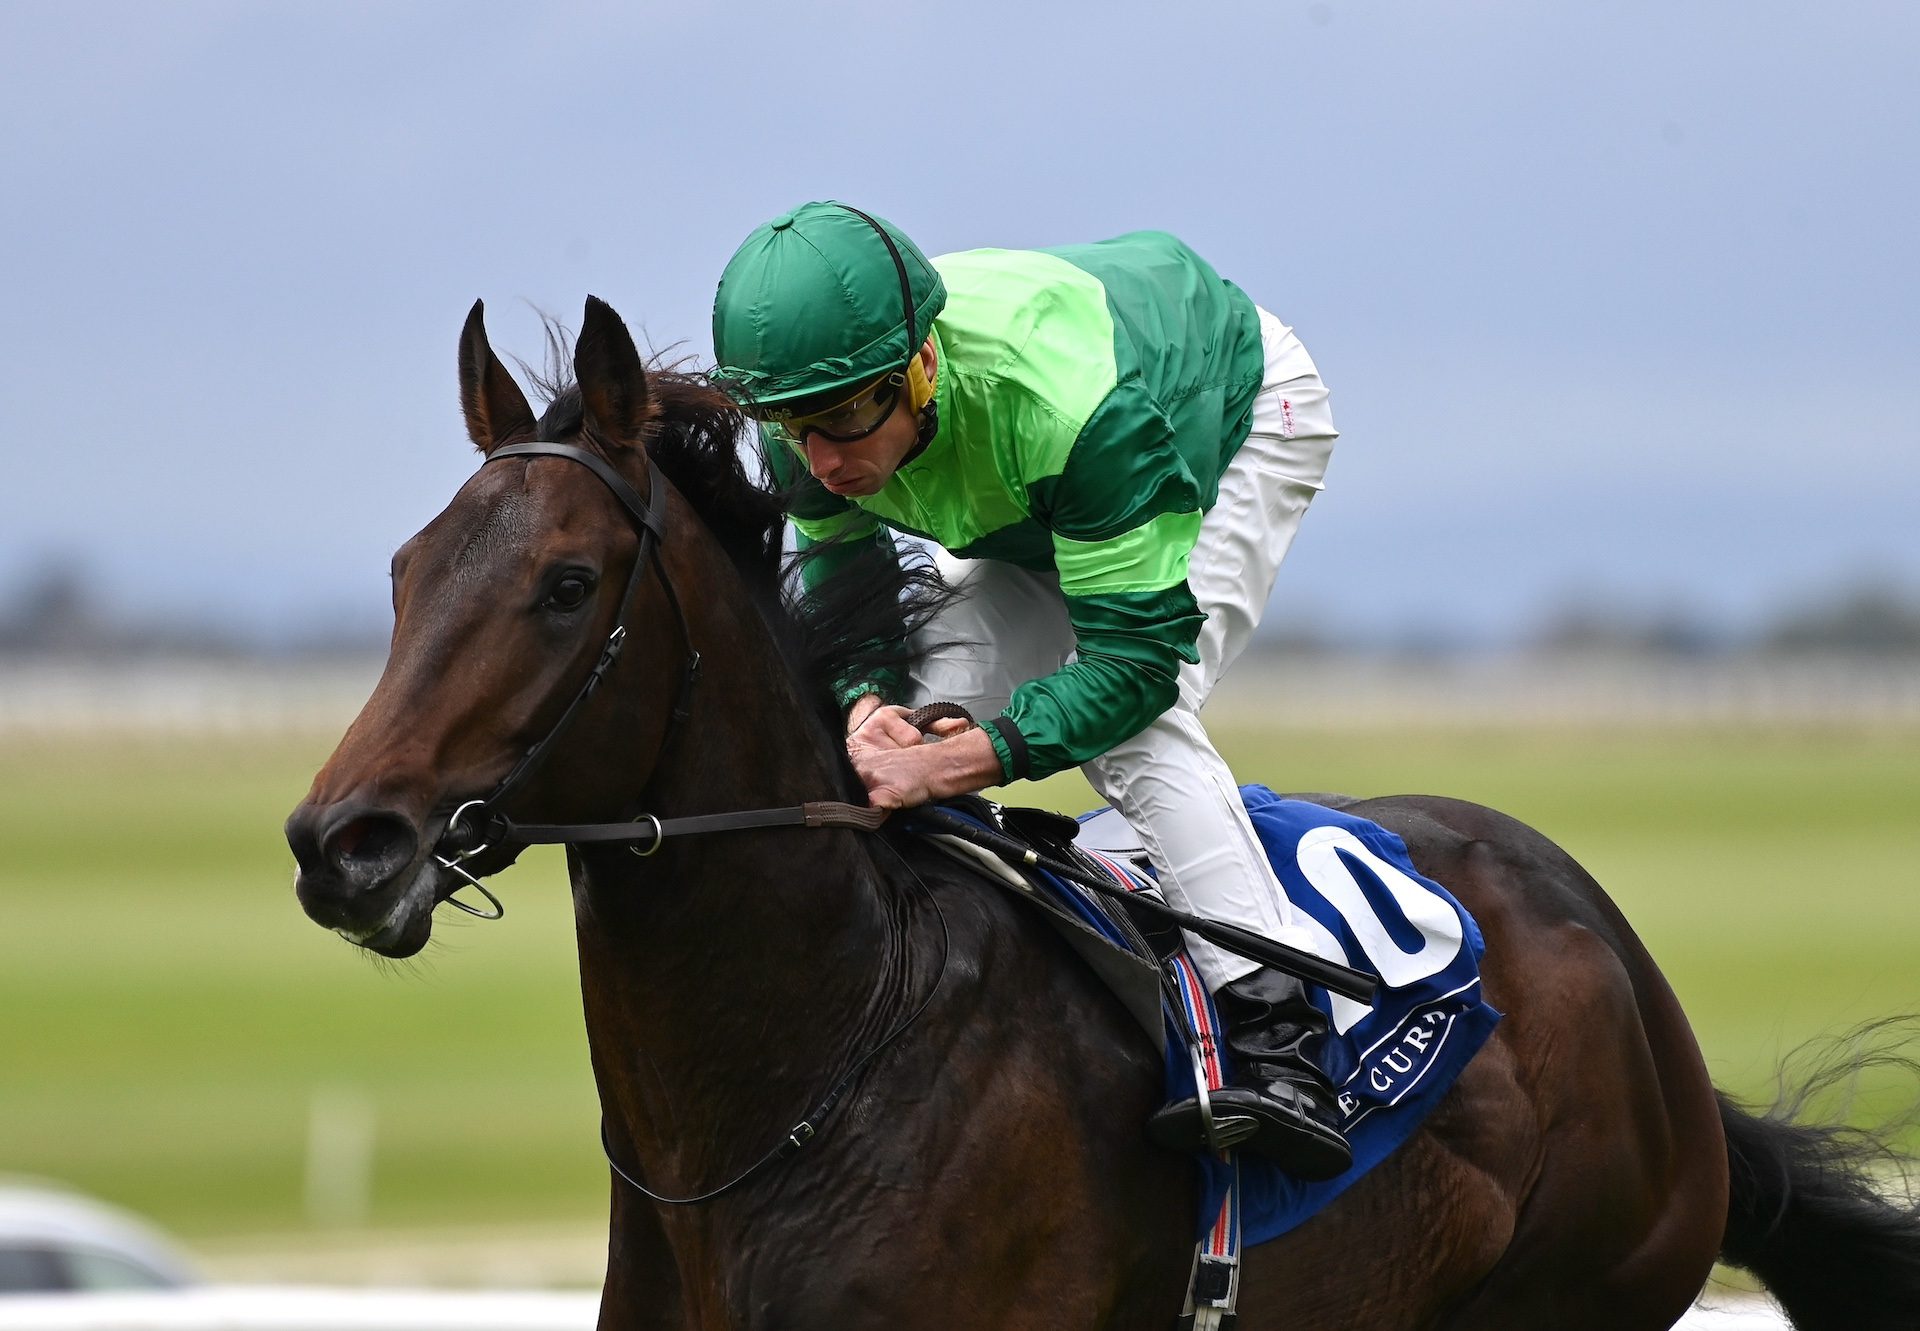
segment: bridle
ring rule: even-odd
[[[452,896],[444,898],[458,909],[485,919],[501,918],[504,905],[464,863],[492,847],[544,844],[625,844],[638,856],[654,855],[667,837],[776,826],[843,827],[872,831],[885,822],[886,811],[825,800],[796,806],[665,819],[648,812],[626,822],[582,824],[527,824],[514,821],[501,811],[506,799],[536,771],[621,656],[628,634],[627,621],[639,585],[651,568],[673,611],[685,652],[674,701],[660,747],[664,751],[689,713],[701,663],[680,599],[657,554],[666,529],[666,485],[656,473],[646,499],[605,459],[586,449],[561,443],[529,442],[496,448],[481,466],[508,458],[557,457],[586,466],[609,490],[639,531],[639,549],[618,605],[615,624],[574,696],[549,731],[528,748],[489,794],[456,807],[433,850],[437,862],[486,897],[493,909],[484,911]]]
[[[528,748],[488,795],[462,804],[451,815],[433,850],[437,861],[486,895],[496,910],[490,915],[451,897],[452,905],[494,919],[504,912],[498,900],[462,863],[496,844],[533,844],[516,835],[516,827],[500,810],[506,799],[535,772],[619,659],[628,636],[627,621],[638,586],[652,567],[675,614],[686,654],[662,748],[686,716],[702,659],[693,642],[680,601],[656,554],[666,526],[666,486],[655,476],[646,501],[622,475],[596,453],[575,446],[548,442],[529,442],[497,448],[486,457],[483,467],[504,459],[546,456],[562,458],[585,466],[607,487],[639,531],[639,549],[619,601],[614,624],[588,674],[552,727]]]
[[[505,906],[464,863],[495,845],[572,844],[624,844],[641,857],[654,855],[667,837],[778,826],[841,827],[874,832],[886,819],[889,811],[824,800],[786,807],[664,818],[646,812],[627,822],[588,824],[518,824],[500,811],[505,799],[536,770],[619,659],[628,635],[626,623],[639,585],[651,567],[674,611],[685,653],[672,711],[659,747],[663,753],[688,714],[701,663],[680,599],[657,554],[666,529],[666,482],[655,473],[647,500],[603,458],[585,449],[560,443],[530,442],[496,448],[481,465],[513,457],[557,457],[584,465],[606,485],[639,530],[639,547],[611,629],[591,669],[561,715],[543,737],[530,746],[489,794],[456,807],[433,849],[435,861],[485,896],[493,909],[483,910],[449,895],[444,900],[482,919],[502,918]],[[929,1007],[943,980],[952,945],[943,910],[903,856],[899,858],[933,906],[942,930],[941,964],[931,987],[913,1011],[848,1067],[822,1100],[778,1144],[726,1184],[690,1196],[672,1197],[653,1192],[615,1161],[602,1119],[601,1141],[610,1166],[621,1179],[655,1202],[672,1205],[702,1204],[730,1192],[764,1170],[787,1159],[811,1141],[858,1074],[908,1030]]]

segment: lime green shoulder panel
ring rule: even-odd
[[[1113,320],[1104,285],[1097,277],[1064,259],[1043,252],[988,249],[941,256],[933,261],[946,283],[950,299],[937,324],[945,356],[944,365],[957,371],[951,391],[952,428],[959,436],[990,438],[1005,481],[1023,487],[1063,471],[1076,438],[1117,382]]]

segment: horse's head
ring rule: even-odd
[[[441,513],[397,552],[392,567],[395,622],[388,663],[375,691],[285,826],[298,866],[296,891],[308,916],[360,945],[394,958],[416,953],[429,938],[433,908],[463,882],[445,863],[449,819],[466,803],[496,797],[511,772],[516,817],[564,799],[568,812],[605,811],[643,785],[665,724],[665,708],[624,705],[622,697],[670,698],[685,648],[664,581],[640,563],[642,527],[615,492],[623,481],[632,500],[665,484],[648,466],[644,445],[658,412],[640,356],[625,326],[610,307],[590,297],[573,355],[579,409],[566,394],[539,420],[489,344],[477,302],[460,338],[460,383],[468,433],[487,459]],[[627,627],[618,671],[633,688],[600,690],[569,713],[620,623]],[[512,447],[538,439],[568,443],[611,465],[618,476],[610,483],[574,459],[516,454]],[[565,717],[567,761],[528,771],[521,762]],[[588,791],[580,774],[588,770],[631,776]],[[512,856],[488,851],[475,865],[496,869]]]

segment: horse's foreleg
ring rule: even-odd
[[[692,1326],[678,1271],[654,1206],[645,1202],[631,1200],[628,1188],[615,1181],[609,1230],[608,1266],[601,1301],[597,1331],[684,1331]]]

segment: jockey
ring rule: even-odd
[[[1199,723],[1201,704],[1253,635],[1297,526],[1320,485],[1336,433],[1319,373],[1294,333],[1172,236],[1152,231],[1044,251],[974,250],[930,260],[892,224],[844,204],[814,201],[756,228],[725,267],[713,308],[716,372],[761,423],[761,444],[772,475],[787,488],[799,548],[828,541],[891,553],[894,530],[941,546],[940,572],[963,595],[922,632],[931,649],[908,678],[854,681],[845,691],[849,753],[874,805],[899,809],[1077,766],[1139,833],[1173,904],[1312,951],[1251,827],[1230,772]],[[1188,935],[1188,948],[1220,1007],[1236,1082],[1211,1097],[1216,1120],[1241,1114],[1257,1127],[1247,1145],[1303,1179],[1332,1178],[1351,1164],[1329,1082],[1314,1057],[1327,1022],[1298,981]],[[990,720],[931,745],[905,720],[912,704],[955,700]],[[1154,1139],[1184,1149],[1203,1145],[1198,1107],[1191,1100],[1155,1115]],[[816,582],[848,566],[838,549],[802,568]]]

